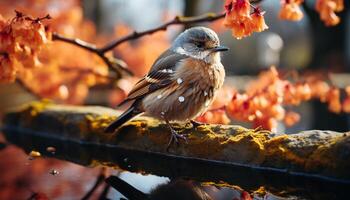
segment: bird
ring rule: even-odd
[[[105,133],[112,133],[125,123],[134,117],[143,113],[151,117],[164,121],[169,129],[171,134],[167,147],[168,149],[174,140],[177,144],[179,139],[187,140],[185,136],[178,133],[173,127],[170,122],[190,122],[194,125],[200,125],[194,119],[204,113],[208,108],[212,102],[217,92],[223,85],[225,76],[225,70],[221,60],[220,52],[230,50],[226,47],[220,45],[220,41],[218,35],[212,30],[205,27],[199,26],[187,29],[178,35],[173,42],[169,49],[165,50],[155,61],[147,74],[137,82],[129,93],[125,100],[120,103],[119,106],[123,105],[128,102],[132,102],[131,106],[116,119],[105,128]]]

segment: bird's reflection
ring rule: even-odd
[[[188,159],[166,155],[162,155],[145,152],[134,151],[116,146],[109,146],[90,144],[77,143],[73,141],[60,140],[33,134],[30,131],[25,134],[21,134],[20,130],[9,129],[6,136],[8,141],[22,148],[28,153],[34,149],[39,152],[44,156],[51,157],[76,163],[85,166],[94,166],[98,165],[114,167],[130,174],[124,177],[121,172],[123,180],[116,176],[112,176],[107,179],[107,183],[129,199],[170,199],[207,199],[224,200],[228,199],[232,200],[249,199],[308,199],[348,199],[348,192],[349,184],[338,182],[321,180],[301,175],[295,176],[288,173],[253,168],[237,165],[229,165],[221,163],[213,163],[202,160]],[[47,151],[48,147],[55,147],[55,153]],[[144,174],[148,175],[141,178]]]
[[[213,200],[204,189],[199,185],[193,181],[191,181],[180,179],[174,180],[164,184],[159,185],[155,188],[148,194],[143,193],[125,181],[116,176],[111,176],[105,181],[109,184],[115,189],[117,190],[127,198],[131,200],[142,200],[146,199],[155,200],[165,200],[163,199],[172,200],[180,200],[178,199],[187,200]]]

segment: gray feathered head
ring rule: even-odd
[[[212,30],[208,28],[204,27],[195,27],[188,29],[181,33],[175,40],[171,48],[175,52],[188,55],[194,57],[198,57],[200,60],[207,56],[211,53],[228,50],[228,48],[220,46],[220,42],[218,37],[216,33]]]

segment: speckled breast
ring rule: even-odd
[[[225,74],[223,67],[220,63],[216,65],[210,65],[202,61],[191,59],[189,59],[180,66],[178,68],[173,76],[174,80],[172,84],[149,95],[143,100],[143,106],[145,113],[158,118],[163,119],[165,118],[171,121],[183,121],[194,118],[204,112],[211,103],[217,90],[222,86]]]

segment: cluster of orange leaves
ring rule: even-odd
[[[276,130],[278,121],[283,121],[287,127],[292,126],[300,120],[300,115],[294,111],[286,110],[285,107],[296,106],[303,102],[313,99],[317,99],[328,104],[329,110],[335,113],[345,112],[350,114],[350,86],[345,88],[346,98],[341,101],[340,93],[340,89],[332,86],[319,76],[313,75],[305,76],[302,81],[292,81],[282,78],[280,73],[273,67],[270,70],[263,72],[258,76],[258,79],[249,83],[244,93],[240,93],[232,90],[225,89],[214,102],[212,109],[197,119],[203,122],[211,122],[227,124],[230,122],[230,118],[233,120],[252,123],[253,127],[261,127],[265,129],[274,131]],[[226,97],[222,95],[225,93]]]
[[[315,8],[318,13],[319,11],[320,17],[320,19],[324,22],[326,26],[333,26],[337,25],[340,21],[340,19],[336,14],[335,12],[341,12],[344,8],[344,0],[316,0]],[[302,12],[300,7],[304,0],[281,0],[281,9],[279,15],[280,18],[282,19],[294,21],[298,21],[302,19],[303,17],[303,12]]]
[[[227,0],[225,4],[225,8],[226,14],[224,21],[225,26],[232,29],[232,35],[238,39],[251,35],[254,32],[261,32],[268,28],[263,17],[264,13],[258,8],[253,8],[253,12],[251,14],[251,3],[247,0]]]
[[[302,19],[303,17],[303,12],[302,12],[300,7],[304,0],[281,0],[281,9],[279,15],[280,19],[288,20],[293,21],[298,21]]]
[[[332,26],[336,25],[340,22],[340,18],[337,16],[335,12],[341,12],[344,8],[344,4],[343,0],[317,0],[316,3],[316,10],[320,13],[320,17],[322,21],[323,20],[326,26]]]
[[[45,45],[49,42],[51,37],[49,33],[45,31],[45,28],[40,19],[33,19],[22,14],[17,12],[15,17],[11,20],[7,21],[0,16],[0,82],[11,82],[15,80],[18,71],[22,68],[33,68],[40,65],[40,62],[38,58],[38,53],[42,48]]]
[[[52,1],[38,0],[22,1],[16,4],[9,0],[3,0],[0,6],[0,12],[2,16],[0,21],[1,41],[0,48],[1,46],[0,82],[12,82],[16,79],[18,79],[39,96],[69,103],[76,104],[81,104],[88,94],[89,87],[106,82],[106,78],[104,78],[108,73],[108,68],[97,56],[81,48],[62,42],[52,41],[50,36],[52,32],[57,32],[69,38],[79,38],[91,42],[97,42],[95,27],[93,23],[84,19],[80,1],[76,0],[71,0],[63,1],[58,4]],[[53,19],[42,21],[29,16],[44,16],[49,13]],[[15,9],[20,11],[17,16],[13,17]],[[55,7],[54,11],[50,8]]]
[[[47,35],[47,40],[41,45],[36,46],[35,57],[33,53],[29,58],[35,61],[35,67],[25,62],[15,62],[16,68],[12,67],[11,63],[1,62],[0,82],[12,82],[16,79],[20,79],[29,88],[40,96],[72,104],[79,104],[83,103],[89,93],[89,88],[99,84],[107,84],[111,82],[107,77],[109,74],[107,66],[98,56],[79,47],[59,41],[50,41],[50,33],[56,32],[68,38],[77,38],[98,45],[105,44],[116,37],[121,37],[131,32],[131,29],[123,25],[116,25],[114,35],[97,35],[95,25],[90,21],[83,18],[83,12],[80,0],[68,0],[59,2],[43,0],[21,0],[14,4],[12,0],[3,0],[0,6],[0,12],[3,17],[0,25],[1,31],[3,25],[11,25],[14,21],[25,24],[31,24],[34,20],[25,20],[29,15],[36,16],[45,16],[48,12],[53,19],[38,22],[40,26],[41,35]],[[170,45],[166,32],[160,32],[150,36],[144,37],[134,42],[126,43],[121,45],[112,52],[114,56],[124,59],[130,68],[129,69],[137,76],[141,76],[147,72],[152,63],[160,53]],[[138,78],[130,78],[126,81],[122,79],[118,85],[122,88],[111,93],[113,99],[122,99],[126,94],[128,87]],[[23,17],[23,21],[18,19],[14,20],[13,14],[15,9],[28,15]],[[38,31],[33,27],[28,27],[29,34],[22,37],[27,40],[31,40],[28,36]],[[3,61],[10,61],[4,56],[10,54],[6,51],[0,51],[1,58],[4,57]],[[50,9],[55,6],[55,10]]]
[[[263,31],[268,28],[265,22],[264,18],[264,14],[259,7],[254,7],[250,4],[249,0],[226,0],[225,5],[225,11],[226,13],[224,23],[225,26],[232,29],[232,34],[235,38],[240,39],[244,37],[249,36],[254,32],[259,32]],[[344,8],[344,0],[316,0],[316,4],[315,9],[319,12],[321,20],[323,20],[326,26],[335,26],[340,22],[340,18],[336,14],[336,12],[341,12]],[[284,20],[297,21],[301,20],[303,17],[303,13],[301,9],[301,5],[305,0],[280,0],[281,4],[281,9],[279,13],[279,18]]]

